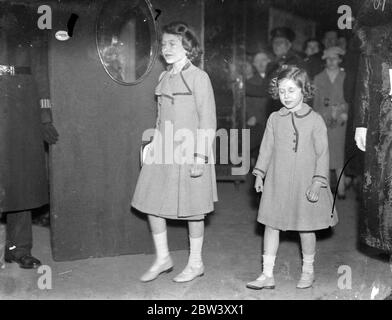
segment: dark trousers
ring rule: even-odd
[[[31,211],[22,211],[18,212],[8,212],[6,217],[7,221],[6,228],[6,256],[11,255],[15,257],[19,257],[27,254],[31,254],[32,244],[32,218]]]

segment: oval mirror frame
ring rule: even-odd
[[[113,0],[106,0],[102,5],[97,18],[95,31],[96,33],[96,47],[101,64],[105,71],[109,76],[113,80],[117,83],[128,86],[136,85],[143,81],[147,77],[151,70],[158,56],[159,45],[158,42],[158,24],[154,17],[153,12],[153,8],[150,0],[140,0],[146,7],[149,16],[147,17],[148,21],[149,31],[151,39],[149,55],[149,62],[145,71],[140,77],[131,82],[127,82],[116,78],[108,69],[102,56],[100,44],[100,25],[101,19],[104,13],[104,10],[109,2],[113,3]],[[119,1],[127,1],[125,0],[116,0]]]

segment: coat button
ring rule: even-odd
[[[296,143],[296,140],[293,140],[294,143]]]

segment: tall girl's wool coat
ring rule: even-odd
[[[266,130],[260,148],[259,156],[253,174],[265,176],[264,188],[261,199],[258,217],[258,222],[279,230],[311,231],[323,229],[336,225],[338,221],[337,212],[333,208],[333,197],[329,187],[328,179],[329,167],[329,158],[327,129],[322,117],[308,106],[305,104],[299,112],[291,113],[285,108],[271,114],[268,120]],[[310,202],[306,196],[306,192],[314,180],[320,181],[323,186],[320,191],[318,202]]]
[[[175,138],[177,133],[184,129],[193,136],[195,146],[197,142],[197,129],[208,129],[216,132],[216,118],[215,101],[211,83],[207,73],[188,62],[180,73],[172,74],[168,71],[164,72],[161,76],[155,92],[158,100],[158,115],[156,127],[159,138],[155,134],[151,148],[153,153],[162,155],[162,163],[159,163],[159,156],[154,160],[144,164],[141,170],[132,201],[132,206],[142,212],[166,218],[191,220],[196,219],[202,219],[207,214],[214,210],[214,202],[218,200],[216,183],[215,168],[212,161],[204,165],[203,176],[195,178],[190,176],[190,170],[191,166],[189,160],[184,163],[176,161],[181,144],[190,137],[183,140]],[[190,152],[192,157],[197,150],[196,148]]]

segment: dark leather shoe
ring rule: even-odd
[[[41,262],[33,256],[27,254],[17,258],[15,257],[6,257],[5,260],[7,263],[11,263],[14,262],[18,263],[19,267],[25,269],[35,269],[41,266]]]

